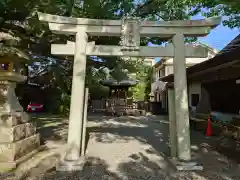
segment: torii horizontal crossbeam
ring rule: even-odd
[[[121,51],[121,46],[113,46],[95,45],[92,43],[88,43],[86,50],[86,54],[88,55],[97,56],[122,56],[143,57],[173,57],[174,55],[174,49],[172,45],[168,45],[167,47],[159,47],[161,46],[155,47],[150,47],[144,46],[140,47],[140,51],[133,52],[133,51],[129,52],[125,51]],[[72,43],[68,44],[52,44],[51,47],[51,53],[55,55],[74,55],[75,47],[75,43]],[[208,53],[208,52],[207,48],[200,46],[198,46],[186,45],[185,49],[186,53],[186,57],[190,57],[201,58],[207,57]]]
[[[83,27],[86,33],[92,36],[121,36],[121,20],[108,20],[94,19],[80,18],[66,17],[48,14],[42,13],[38,13],[39,20],[49,23],[49,27],[53,32],[61,34],[74,34],[79,31],[79,27]],[[143,37],[162,37],[166,38],[171,37],[175,34],[178,33],[184,34],[184,36],[192,37],[195,36],[205,36],[209,34],[210,30],[220,24],[222,18],[217,17],[207,19],[199,20],[191,20],[169,21],[141,21],[140,35]]]

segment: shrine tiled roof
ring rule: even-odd
[[[112,79],[107,79],[109,80],[104,80],[100,81],[100,85],[101,84],[105,86],[116,86],[114,87],[119,86],[134,86],[139,82],[136,80],[129,80],[131,79],[127,80],[123,80],[119,81]]]

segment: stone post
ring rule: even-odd
[[[65,158],[65,160],[70,161],[75,161],[79,160],[81,152],[81,146],[82,138],[86,138],[82,136],[82,130],[84,115],[84,97],[85,85],[86,63],[86,48],[88,40],[87,34],[86,34],[84,30],[79,29],[79,33],[78,31],[76,35],[75,52],[74,59],[73,72],[72,87],[71,98],[70,111],[69,124],[68,135],[67,150]]]
[[[88,101],[89,89],[88,88],[85,88],[84,108],[84,117],[82,132],[82,137],[81,150],[82,148],[81,153],[81,155],[84,156],[85,154],[85,148],[86,140],[85,136],[86,138],[86,134],[87,118],[88,105]]]
[[[211,112],[211,107],[210,96],[208,92],[205,88],[206,87],[201,86],[201,94],[199,102],[196,107],[196,113],[201,113],[210,114]]]
[[[175,104],[175,100],[174,89],[172,87],[168,87],[168,108],[169,114],[169,127],[170,143],[170,149],[172,159],[177,157],[177,140],[176,125],[176,121]]]
[[[180,160],[187,161],[191,160],[190,143],[189,117],[188,103],[187,86],[186,74],[185,57],[184,36],[183,34],[177,34],[173,36],[174,54],[174,60],[173,64],[174,68],[174,77],[175,99],[176,118],[177,140],[178,144],[177,142],[178,148],[177,146],[178,157]]]

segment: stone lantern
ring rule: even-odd
[[[0,172],[13,169],[20,163],[25,160],[33,154],[36,153],[40,145],[39,134],[36,134],[36,129],[33,124],[29,122],[29,118],[26,112],[25,113],[22,106],[21,106],[15,93],[16,84],[23,82],[28,78],[24,74],[24,67],[26,60],[18,57],[8,56],[0,56],[0,66],[1,64],[0,73]]]

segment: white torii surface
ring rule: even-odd
[[[173,57],[174,55],[174,48],[171,44],[166,47],[153,47],[141,46],[139,51],[130,52],[126,51],[121,51],[121,46],[118,46],[96,45],[93,43],[88,43],[87,47],[86,48],[86,53],[87,55],[98,56],[116,56],[147,57]],[[74,55],[75,51],[75,43],[70,43],[66,44],[52,44],[51,47],[51,53],[55,55]],[[187,59],[189,57],[202,58],[207,57],[208,53],[208,49],[204,47],[200,46],[195,46],[187,45],[185,48],[186,55]]]
[[[50,28],[54,33],[76,35],[76,42],[63,45],[52,45],[52,53],[58,54],[73,55],[74,53],[74,62],[70,116],[69,123],[68,146],[68,150],[66,155],[66,159],[72,161],[77,161],[80,157],[82,139],[84,135],[82,134],[83,120],[83,111],[84,107],[83,98],[85,87],[86,57],[88,55],[115,56],[146,56],[150,57],[157,56],[161,57],[164,56],[168,57],[174,56],[174,63],[175,111],[176,115],[174,121],[176,121],[177,152],[178,158],[187,161],[191,159],[190,146],[189,119],[187,90],[185,57],[203,57],[203,55],[208,54],[203,49],[188,47],[186,48],[184,44],[184,37],[188,37],[205,36],[211,32],[209,31],[220,24],[222,18],[218,17],[202,20],[166,21],[157,22],[153,21],[142,21],[140,28],[140,36],[167,38],[173,38],[173,47],[168,47],[164,48],[160,47],[140,47],[140,52],[123,52],[119,46],[97,46],[92,43],[88,43],[88,35],[93,36],[121,36],[122,20],[105,20],[78,18],[65,17],[41,13],[38,13],[39,17],[39,20],[48,22]],[[72,169],[71,165],[65,168]]]
[[[40,21],[47,22],[49,23],[49,27],[53,32],[61,34],[70,34],[74,35],[79,31],[79,27],[84,27],[85,32],[92,36],[121,36],[121,20],[105,20],[97,19],[77,18],[60,16],[42,13],[39,12],[38,15]],[[163,37],[171,37],[177,33],[184,34],[186,37],[205,36],[210,33],[211,29],[216,27],[221,21],[221,17],[216,17],[207,19],[199,20],[192,20],[166,21],[142,21],[141,24],[140,33],[142,37],[158,37],[156,36]]]

